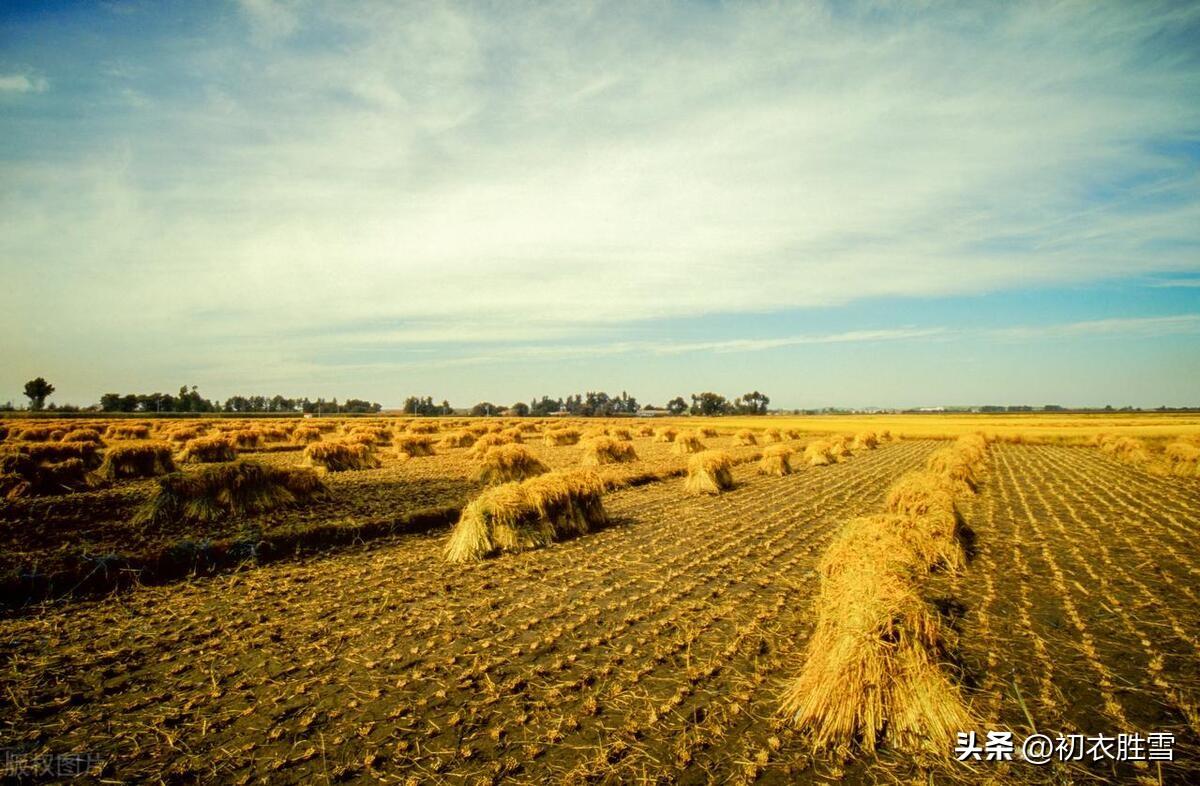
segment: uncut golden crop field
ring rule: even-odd
[[[0,746],[44,757],[77,750],[94,754],[96,782],[247,783],[555,783],[1096,782],[1190,783],[1200,778],[1200,482],[1188,461],[1200,421],[1179,415],[1111,416],[927,416],[578,420],[354,419],[327,423],[317,443],[344,443],[356,429],[375,428],[374,468],[316,473],[327,491],[310,501],[196,522],[180,517],[139,523],[139,513],[165,483],[160,477],[120,477],[67,493],[16,493],[2,506],[4,609],[0,617]],[[848,621],[830,607],[851,522],[897,509],[893,492],[912,472],[933,472],[976,431],[994,437],[955,479],[953,548],[964,557],[896,569],[921,608],[887,613],[886,634],[856,642],[844,659],[875,653],[885,662],[884,680],[905,681],[889,652],[903,648],[909,616],[934,619],[941,633],[924,667],[960,701],[967,729],[1057,734],[1172,733],[1172,761],[958,762],[952,737],[900,735],[901,718],[887,717],[874,747],[864,729],[824,746],[818,724],[797,721],[788,693]],[[490,492],[472,448],[442,445],[445,434],[517,428],[523,446],[556,477],[595,472],[607,522],[537,547],[451,564],[444,555],[451,533]],[[96,420],[100,456],[118,446],[168,443],[182,478],[195,478],[213,463],[186,463],[177,431],[280,429],[237,450],[238,459],[285,470],[310,463],[294,429],[313,421],[148,420],[146,434],[102,436],[121,421]],[[715,430],[699,441],[729,458],[730,483],[718,495],[692,492],[688,455],[649,430]],[[633,446],[635,461],[584,468],[589,430]],[[788,474],[763,474],[759,461],[779,446],[795,449]],[[33,451],[20,422],[9,420],[0,452]],[[399,455],[405,439],[429,431],[433,455]],[[847,437],[845,451],[829,462],[807,458],[838,434]],[[837,698],[853,708],[873,700],[846,678]],[[585,432],[578,444],[549,445],[545,433],[566,428]],[[870,601],[870,576],[849,588]],[[1142,441],[1096,440],[1103,433]]]

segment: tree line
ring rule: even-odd
[[[184,413],[303,413],[307,414],[376,413],[382,410],[381,404],[351,397],[340,403],[337,398],[331,399],[288,398],[278,394],[273,396],[256,395],[250,396],[234,395],[222,402],[206,399],[199,394],[196,386],[182,386],[177,395],[166,393],[134,394],[107,393],[101,396],[100,409],[105,412]]]
[[[671,399],[664,408],[648,405],[640,407],[636,399],[623,391],[618,397],[602,392],[590,392],[554,399],[544,395],[527,403],[518,402],[509,407],[502,407],[486,401],[475,404],[469,415],[480,417],[501,415],[541,417],[558,414],[565,414],[577,417],[606,417],[635,414],[641,411],[666,411],[675,416],[686,414],[711,416],[730,415],[766,415],[770,398],[757,390],[737,397],[731,401],[721,395],[710,392],[691,394],[691,405],[682,396]]]
[[[652,405],[640,406],[636,398],[623,391],[617,396],[601,391],[590,391],[557,398],[544,395],[506,407],[485,401],[475,404],[469,411],[470,416],[483,417],[501,415],[542,417],[559,414],[581,417],[607,417],[636,414],[640,411],[666,411],[673,415],[766,415],[770,398],[757,390],[730,400],[713,392],[693,393],[690,404],[681,396],[671,399],[663,409]],[[340,402],[335,398],[331,400],[257,395],[252,396],[234,395],[221,402],[207,399],[200,395],[196,386],[184,386],[176,393],[106,393],[101,396],[98,409],[105,412],[136,413],[298,413],[313,414],[378,413],[383,409],[380,403],[353,398]],[[421,416],[445,416],[455,414],[455,410],[446,399],[436,404],[431,396],[410,396],[403,401],[403,414]],[[26,383],[24,392],[30,401],[30,410],[37,411],[46,408],[46,400],[56,389],[43,378],[39,377]],[[78,407],[62,406],[57,411],[76,411]]]

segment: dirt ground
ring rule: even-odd
[[[0,556],[0,577],[28,573],[53,574],[60,571],[88,574],[99,560],[109,555],[136,557],[157,554],[181,544],[201,544],[222,540],[253,540],[288,533],[307,541],[304,535],[323,528],[343,526],[349,528],[378,520],[390,520],[437,508],[460,507],[483,486],[473,478],[480,462],[464,448],[436,448],[436,454],[402,461],[389,444],[377,449],[383,465],[377,469],[330,473],[325,476],[330,498],[301,509],[283,509],[252,516],[234,516],[202,524],[176,522],[135,525],[131,520],[137,509],[157,486],[154,479],[124,480],[96,491],[0,502],[0,542],[7,544]],[[685,470],[688,457],[673,454],[671,444],[654,442],[649,436],[633,439],[638,461],[606,468],[606,472],[629,476]],[[525,445],[553,470],[579,467],[584,446],[545,446],[540,435],[530,435]],[[297,466],[304,462],[302,450],[243,451],[244,458],[274,465]],[[705,446],[727,450],[735,457],[748,455],[762,448],[735,445],[732,436],[705,438]],[[202,465],[181,465],[182,471],[195,472]],[[325,545],[314,541],[313,549]]]
[[[786,778],[805,767],[803,745],[777,721],[777,693],[796,668],[810,623],[815,559],[845,518],[877,509],[892,480],[921,463],[937,443],[909,441],[862,453],[846,463],[781,478],[758,477],[751,464],[737,468],[738,488],[716,499],[685,496],[679,479],[616,492],[605,499],[615,524],[606,530],[538,552],[503,557],[472,567],[446,566],[439,557],[445,533],[406,537],[329,557],[133,592],[3,623],[4,659],[0,691],[9,707],[0,733],[11,742],[51,751],[97,750],[106,757],[105,777],[136,780],[270,782],[490,780],[503,775],[533,783],[575,777],[704,781],[760,774]]]
[[[38,753],[95,751],[105,762],[98,779],[179,783],[800,782],[1195,782],[1200,775],[1196,701],[1200,693],[1196,533],[1200,525],[1200,482],[1154,477],[1088,448],[993,444],[980,494],[962,510],[974,536],[974,559],[961,576],[936,578],[930,596],[956,615],[964,688],[984,728],[1086,733],[1173,732],[1176,762],[1107,770],[1010,764],[945,765],[892,753],[850,763],[811,757],[808,744],[779,717],[779,694],[799,669],[814,619],[815,565],[829,539],[853,516],[880,511],[888,487],[904,472],[921,467],[938,441],[906,441],[856,453],[849,461],[780,478],[758,476],[752,463],[736,467],[737,488],[719,497],[692,498],[678,477],[605,495],[612,526],[578,539],[465,567],[445,565],[440,554],[447,531],[395,537],[321,556],[48,607],[39,613],[0,620],[0,745]]]

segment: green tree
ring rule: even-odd
[[[30,409],[38,411],[44,408],[46,398],[50,396],[55,390],[54,386],[48,382],[42,377],[38,377],[25,383],[24,390],[24,395],[30,399]]]
[[[667,403],[666,408],[671,415],[681,415],[688,410],[688,403],[681,397],[676,397]]]
[[[509,414],[518,417],[527,417],[530,413],[530,406],[522,402],[518,402],[509,407]]]

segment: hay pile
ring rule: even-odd
[[[785,445],[771,445],[766,448],[758,465],[759,474],[782,477],[792,473],[791,458],[794,452],[792,448]]]
[[[406,432],[412,434],[437,434],[440,430],[440,426],[438,422],[434,421],[422,421],[410,421],[407,425]]]
[[[565,446],[577,444],[581,436],[578,429],[568,428],[549,430],[544,433],[543,438],[544,444],[548,446]]]
[[[487,484],[496,484],[527,479],[548,472],[549,468],[542,462],[524,445],[509,443],[503,443],[488,449],[476,474],[476,479]]]
[[[879,446],[879,437],[873,432],[868,431],[856,434],[852,446],[856,450],[861,449],[872,450]]]
[[[739,430],[735,435],[735,444],[740,445],[757,445],[757,440],[753,432],[747,429]]]
[[[126,444],[110,447],[105,452],[103,461],[96,473],[105,480],[114,480],[126,478],[151,477],[166,474],[175,470],[171,446],[163,442],[149,442],[142,444]]]
[[[322,431],[316,427],[306,426],[297,426],[292,431],[290,437],[292,443],[299,445],[306,445],[322,440]]]
[[[308,466],[321,468],[332,472],[371,469],[381,466],[381,462],[370,445],[344,442],[317,442],[308,445],[304,451],[304,462]]]
[[[823,466],[837,463],[838,459],[834,453],[834,449],[832,443],[827,440],[815,440],[805,446],[804,455],[805,462],[812,466]]]
[[[978,483],[976,472],[980,465],[986,448],[986,442],[978,435],[964,435],[949,447],[940,449],[930,456],[927,463],[928,470],[942,477],[954,486],[957,493],[971,494],[975,492]]]
[[[675,439],[672,450],[676,455],[684,455],[698,453],[706,449],[706,447],[700,439],[698,434],[693,431],[683,431],[678,434]]]
[[[621,427],[615,427],[608,429],[608,435],[615,439],[622,441],[631,441],[633,438],[632,432],[629,428]]]
[[[234,461],[237,457],[237,450],[232,440],[219,434],[207,437],[197,437],[186,442],[178,458],[181,463],[208,463]]]
[[[669,443],[674,442],[678,433],[676,429],[668,427],[662,427],[654,430],[654,442],[659,443]]]
[[[127,439],[131,440],[142,439],[148,439],[150,435],[150,429],[148,425],[136,423],[128,424],[115,424],[111,425],[107,428],[104,436],[109,439]]]
[[[1165,449],[1163,462],[1165,467],[1165,474],[1169,474],[1184,477],[1200,477],[1200,446],[1186,442],[1180,441],[1168,444]]]
[[[395,438],[395,448],[398,455],[404,459],[424,456],[431,456],[435,454],[432,438],[427,435],[407,435]]]
[[[251,449],[260,447],[261,441],[261,436],[257,429],[241,429],[227,432],[227,437],[232,440],[235,445],[238,449]]]
[[[496,433],[485,433],[477,439],[468,454],[478,458],[484,457],[492,448],[504,445],[513,444],[511,439]]]
[[[732,472],[732,459],[726,452],[715,450],[711,450],[692,455],[688,463],[688,473],[685,483],[685,490],[694,494],[719,494],[734,487]]]
[[[703,427],[698,430],[699,436],[703,438],[716,438],[719,434],[716,428],[710,427]]]
[[[170,442],[179,443],[185,443],[190,440],[197,438],[204,435],[205,430],[196,426],[175,426],[175,427],[165,431],[161,434],[162,438]]]
[[[346,441],[351,442],[357,442],[361,444],[387,445],[392,442],[392,431],[386,427],[374,426],[356,426],[348,430]]]
[[[60,441],[63,442],[83,442],[92,443],[100,446],[104,445],[103,439],[97,430],[89,428],[81,428],[66,432]]]
[[[1110,434],[1101,434],[1094,438],[1093,443],[1104,452],[1123,462],[1134,464],[1145,464],[1151,462],[1151,453],[1148,447],[1140,439]]]
[[[850,445],[851,439],[845,435],[834,435],[829,441],[831,453],[834,457],[839,462],[852,456],[852,450]]]
[[[36,463],[53,463],[73,459],[80,460],[88,470],[94,469],[102,463],[97,443],[83,441],[66,442],[11,443],[4,448],[8,452],[17,452],[30,457]]]
[[[890,516],[877,516],[853,521],[831,546],[820,565],[821,584],[816,604],[819,619],[808,645],[803,670],[784,695],[784,710],[796,725],[807,730],[815,748],[845,748],[857,741],[864,750],[873,752],[886,733],[891,743],[900,749],[928,748],[945,755],[957,731],[975,727],[960,693],[938,666],[947,657],[949,633],[933,609],[920,597],[914,565],[919,561]]]
[[[327,488],[312,469],[275,467],[250,461],[241,460],[207,467],[197,472],[173,473],[159,479],[157,489],[135,514],[134,521],[140,524],[162,524],[174,521],[210,522],[228,516],[262,513],[281,507],[311,502],[327,495]]]
[[[59,460],[38,459],[26,452],[11,450],[5,450],[0,453],[0,496],[9,500],[30,496],[41,496],[63,494],[87,490],[102,485],[102,481],[80,458],[67,458]]]
[[[835,539],[821,560],[816,629],[808,643],[804,667],[785,695],[784,708],[794,723],[808,732],[815,747],[847,749],[853,743],[872,753],[885,736],[895,748],[922,749],[945,755],[956,732],[974,728],[974,722],[958,688],[941,669],[954,645],[952,632],[920,594],[921,579],[933,569],[960,570],[966,566],[960,517],[955,507],[955,492],[974,492],[962,479],[976,477],[985,455],[986,443],[979,435],[968,435],[932,457],[927,471],[906,474],[889,490],[886,513],[852,520]]]
[[[654,435],[655,429],[648,425],[644,425],[637,428],[636,432],[638,436],[645,437]]]
[[[767,443],[778,443],[784,441],[784,437],[781,431],[776,428],[766,429],[763,435],[763,441]]]
[[[468,430],[457,430],[446,433],[440,440],[439,445],[446,448],[467,448],[473,446],[476,441],[476,436]]]
[[[582,466],[597,466],[609,464],[627,463],[636,461],[638,457],[632,444],[606,436],[591,438],[584,445],[584,452],[581,462]]]
[[[520,482],[506,483],[483,492],[464,509],[445,547],[446,560],[457,563],[477,561],[502,551],[519,551],[543,547],[554,541],[586,533],[605,524],[607,519],[602,503],[603,484],[592,472],[552,472]]]
[[[52,440],[56,441],[62,437],[66,433],[52,427],[42,426],[24,427],[14,435],[14,439],[27,442],[43,442]]]
[[[522,444],[524,440],[524,435],[520,428],[513,427],[500,431],[499,435],[507,438],[511,443]]]

